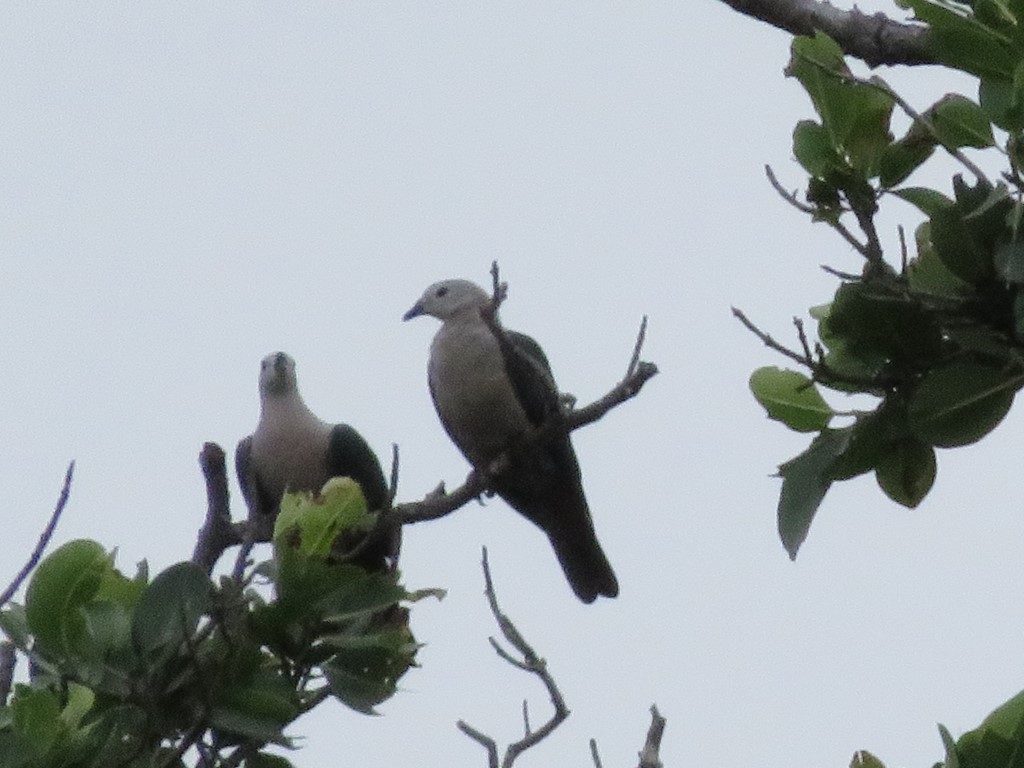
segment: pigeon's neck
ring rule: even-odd
[[[281,421],[292,424],[299,429],[308,430],[324,431],[329,427],[314,415],[297,392],[282,396],[269,396],[264,399],[262,406],[262,420],[272,422]]]

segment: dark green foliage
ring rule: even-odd
[[[817,432],[804,452],[780,466],[779,534],[789,555],[795,557],[831,484],[873,472],[881,490],[896,503],[912,509],[923,501],[937,477],[936,449],[963,447],[981,439],[1003,421],[1024,381],[1024,173],[1024,0],[901,0],[929,30],[925,42],[935,61],[978,78],[977,99],[950,93],[918,113],[879,79],[854,76],[835,43],[821,34],[795,40],[787,73],[797,78],[810,97],[818,120],[800,120],[793,134],[793,154],[808,175],[805,203],[797,206],[836,229],[866,259],[861,275],[844,275],[831,301],[809,312],[818,323],[817,342],[800,332],[799,347],[783,350],[808,373],[761,368],[751,377],[750,388],[772,418],[799,432]],[[979,728],[956,739],[939,725],[945,756],[940,768],[1024,768],[1024,696],[1022,692],[994,711]],[[910,247],[897,258],[886,258],[873,218],[887,197],[904,200],[924,215]],[[961,167],[947,191],[906,184],[921,167],[936,158],[951,159]],[[973,160],[972,150],[1003,149],[1004,170],[993,181]],[[855,411],[830,406],[826,392],[860,395]],[[903,136],[891,135],[890,118],[894,107],[911,119]],[[884,768],[883,763],[868,752],[857,752],[852,768]]]
[[[331,546],[335,537],[371,522],[357,484],[340,482],[328,487],[321,497],[288,496],[275,535],[275,559],[257,569],[270,575],[274,598],[268,601],[229,578],[216,587],[201,568],[190,562],[174,564],[149,581],[144,570],[133,580],[118,573],[111,556],[95,541],[72,541],[41,562],[28,587],[25,608],[11,604],[0,615],[0,626],[15,645],[31,657],[37,670],[30,685],[18,685],[8,707],[0,707],[0,767],[124,766],[181,765],[175,755],[192,744],[204,744],[212,755],[243,750],[249,765],[276,768],[290,763],[261,752],[265,744],[291,746],[285,728],[329,695],[367,714],[395,692],[397,681],[412,663],[417,646],[407,626],[407,610],[398,604],[412,598],[390,573],[370,573],[354,565],[332,562]]]
[[[782,488],[778,512],[779,536],[794,558],[831,483],[873,472],[883,493],[906,508],[919,505],[933,485],[937,469],[935,449],[965,446],[982,438],[1002,421],[1024,382],[1024,244],[1019,228],[1024,216],[1024,182],[1014,158],[1023,157],[1024,135],[1011,134],[1002,139],[1011,165],[998,183],[987,179],[960,151],[996,147],[998,128],[1022,131],[1024,122],[1024,1],[992,0],[966,5],[910,0],[906,4],[932,28],[929,46],[939,61],[979,76],[979,101],[951,93],[917,114],[880,80],[854,76],[837,45],[823,34],[794,40],[787,74],[797,78],[809,95],[818,119],[800,121],[793,133],[793,153],[808,175],[806,205],[814,220],[828,223],[857,245],[866,261],[861,277],[846,276],[829,303],[811,311],[818,324],[818,344],[804,340],[791,357],[801,360],[809,373],[760,368],[751,378],[751,388],[770,416],[797,431],[818,433],[806,452],[781,465]],[[873,217],[887,195],[903,198],[927,217],[915,233],[916,252],[903,254],[896,265],[885,259]],[[952,194],[920,186],[903,186],[926,161],[951,153],[967,172],[952,177]],[[875,408],[851,411],[847,426],[818,389],[875,398]],[[904,136],[893,136],[890,121],[896,107],[913,119]]]

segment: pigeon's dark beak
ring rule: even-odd
[[[403,322],[411,319],[424,314],[424,310],[421,302],[417,302],[414,306],[407,311],[402,317]]]

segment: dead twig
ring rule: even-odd
[[[13,597],[24,581],[39,562],[45,549],[53,535],[60,517],[68,501],[75,463],[73,460],[67,468],[62,489],[54,509],[45,527],[40,535],[39,539],[28,560],[4,591],[0,595],[0,607],[6,605]]]
[[[651,721],[644,746],[639,753],[639,759],[638,768],[662,768],[663,764],[660,759],[660,748],[666,721],[659,713],[655,704],[650,707]]]
[[[521,655],[521,659],[515,657],[492,637],[488,639],[501,658],[517,668],[537,676],[546,688],[553,707],[552,717],[537,729],[531,729],[525,702],[523,711],[525,733],[523,738],[508,745],[500,764],[502,768],[509,768],[520,754],[534,746],[553,732],[570,714],[562,696],[543,659],[539,657],[514,624],[499,608],[489,567],[486,546],[482,552],[482,565],[485,582],[485,593],[492,613],[505,640]],[[488,749],[489,765],[493,768],[498,766],[498,749],[494,739],[461,720],[456,725],[462,732]]]

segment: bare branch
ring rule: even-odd
[[[492,321],[496,316],[497,310],[507,297],[508,291],[508,284],[500,281],[499,267],[496,260],[492,262],[490,273],[492,277],[492,299],[490,307],[487,314]]]
[[[643,315],[634,348],[624,379],[629,379],[635,374],[639,364],[641,351],[646,337],[646,332],[648,321],[648,315]]]
[[[68,501],[75,463],[71,461],[67,469],[62,489],[55,507],[35,547],[26,563],[5,590],[0,595],[0,607],[6,605],[12,598],[26,578],[39,562],[46,547],[52,537],[60,517]]]
[[[764,343],[768,347],[801,365],[808,366],[813,366],[814,362],[813,359],[792,350],[779,343],[772,337],[760,329],[750,321],[744,313],[736,307],[732,307],[732,313],[741,323]]]
[[[780,183],[770,165],[765,165],[765,173],[773,189],[785,200],[800,212],[813,216],[818,213],[818,209],[814,206],[802,203],[797,198],[795,193],[787,191]],[[859,253],[866,258],[869,258],[869,246],[859,241],[838,219],[825,221]]]
[[[659,756],[660,748],[666,721],[659,713],[656,705],[652,705],[650,710],[652,721],[648,731],[644,747],[639,754],[638,768],[662,768],[662,763]]]
[[[898,22],[881,13],[866,15],[855,7],[851,10],[840,9],[823,0],[722,0],[737,11],[795,35],[813,35],[817,29],[832,37],[847,54],[862,60],[871,67],[887,64],[919,65],[936,63],[924,44],[928,28],[918,24]]]
[[[976,179],[983,181],[992,186],[990,182],[982,169],[970,160],[959,148],[950,146],[942,142],[939,133],[930,119],[917,111],[884,80],[877,75],[867,80],[852,78],[854,80],[874,87],[889,96],[908,116],[926,128],[931,135],[946,151],[950,155],[974,175]]]
[[[508,651],[503,650],[494,638],[489,640],[501,658],[521,669],[537,676],[546,687],[553,707],[553,714],[547,722],[534,731],[530,726],[525,701],[523,710],[525,731],[524,738],[509,745],[501,762],[502,768],[510,768],[519,754],[531,748],[549,735],[567,718],[570,713],[554,680],[548,671],[546,662],[538,656],[513,623],[499,608],[489,567],[486,546],[482,551],[482,566],[485,582],[485,593],[492,613],[506,641],[522,656],[521,660],[513,658]],[[497,747],[494,740],[460,720],[458,724],[459,729],[488,749],[491,767],[497,768]]]
[[[456,724],[458,729],[468,736],[482,745],[488,752],[488,762],[489,768],[499,768],[499,762],[497,746],[495,741],[490,737],[477,730],[464,721],[460,719]]]
[[[596,739],[591,738],[589,742],[591,755],[595,768],[603,768],[599,753]]]

